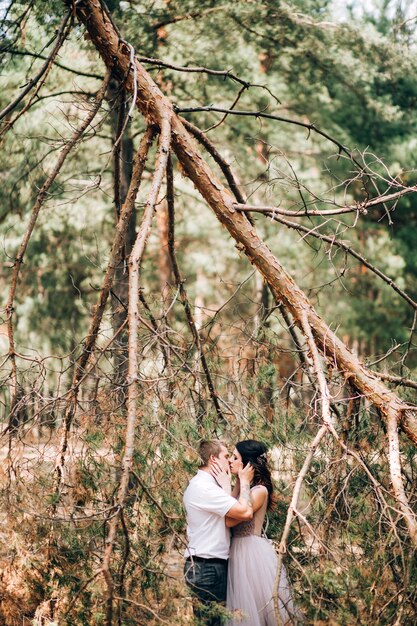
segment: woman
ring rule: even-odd
[[[246,440],[237,443],[230,463],[232,475],[237,476],[240,467],[250,463],[254,470],[254,475],[251,485],[251,497],[254,515],[252,521],[240,522],[226,517],[226,525],[232,529],[232,539],[228,573],[227,606],[230,611],[237,611],[236,619],[231,619],[230,626],[276,626],[277,622],[274,611],[273,590],[277,566],[277,557],[274,547],[262,533],[267,507],[272,505],[273,485],[267,459],[267,448],[263,443],[253,440]],[[296,624],[295,609],[290,588],[284,567],[282,567],[278,592],[280,617],[283,625]],[[236,498],[239,492],[238,478],[233,494]]]

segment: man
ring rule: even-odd
[[[226,599],[227,583],[227,567],[230,545],[230,532],[225,523],[225,515],[241,522],[252,519],[253,513],[250,495],[250,483],[253,477],[253,470],[249,464],[239,472],[240,486],[240,494],[238,500],[230,495],[230,478],[229,455],[227,448],[220,440],[202,441],[199,447],[199,453],[202,463],[197,473],[190,481],[183,498],[187,516],[187,525],[188,545],[184,570],[185,580],[195,596],[200,600],[199,606],[194,607],[194,615],[200,619],[200,623],[209,626],[221,625],[221,618],[215,616],[210,608],[211,602],[224,603]],[[217,467],[223,471],[222,483],[227,489],[221,488],[210,471]]]

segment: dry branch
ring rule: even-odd
[[[408,194],[417,192],[417,186],[405,187],[396,192],[389,194],[384,194],[380,196],[350,205],[333,209],[319,210],[320,209],[310,210],[304,209],[297,211],[283,209],[275,206],[257,206],[239,202],[234,205],[236,209],[245,212],[254,212],[275,214],[293,217],[316,216],[322,216],[337,215],[357,212],[366,214],[368,209],[388,202],[395,201]]]
[[[11,375],[10,379],[11,395],[10,419],[12,418],[16,400],[17,386],[17,378],[13,322],[14,301],[20,270],[27,247],[32,234],[40,211],[47,197],[48,191],[58,175],[67,157],[72,149],[80,140],[87,129],[90,125],[100,108],[110,79],[110,71],[108,71],[101,87],[97,95],[95,104],[84,120],[79,129],[77,129],[62,150],[56,164],[52,171],[43,184],[37,196],[31,215],[30,220],[15,260],[14,264],[10,290],[6,308],[8,330],[9,348],[9,355],[11,363]]]
[[[210,371],[201,341],[198,329],[196,325],[182,277],[177,262],[175,250],[175,230],[174,185],[171,159],[169,159],[167,169],[167,194],[168,216],[169,221],[168,244],[169,252],[173,271],[178,289],[179,289],[181,301],[184,308],[187,320],[189,326],[196,346],[198,357],[202,365],[211,399],[215,408],[218,418],[222,421],[226,421],[221,410],[218,398]]]
[[[120,517],[125,501],[128,487],[128,483],[133,459],[138,394],[138,344],[139,313],[138,308],[140,284],[140,264],[150,232],[152,219],[157,201],[159,192],[166,169],[171,135],[171,111],[167,108],[166,115],[161,121],[158,158],[150,190],[137,237],[129,259],[129,293],[128,316],[129,334],[127,414],[127,421],[124,454],[122,464],[122,472],[118,490],[116,508],[117,514],[112,517],[109,526],[102,566],[102,570],[107,586],[107,601],[106,620],[108,626],[112,625],[114,587],[110,567],[110,562]]]
[[[32,52],[27,50],[21,50],[9,46],[3,47],[5,48],[0,48],[0,53],[22,56],[27,56],[41,59],[46,60],[50,58],[50,57],[37,53]],[[102,81],[104,77],[98,74],[86,72],[72,68],[66,66],[55,60],[54,59],[53,64],[65,71],[76,74],[76,75],[90,78],[94,78]]]
[[[4,108],[0,113],[0,120],[2,119],[12,112],[44,75],[44,74],[48,72],[52,65],[56,56],[64,41],[68,33],[65,31],[67,23],[73,13],[70,11],[65,17],[58,31],[55,45],[50,55],[40,69],[33,79],[30,80],[15,99]],[[6,122],[5,128],[6,130],[10,127],[10,123]]]
[[[313,228],[309,228],[303,225],[290,221],[278,216],[272,212],[273,213],[264,213],[265,216],[279,223],[281,223],[297,231],[305,233],[306,236],[311,236],[343,250],[345,252],[359,261],[387,284],[407,302],[413,308],[417,311],[417,303],[395,283],[395,281],[385,274],[371,263],[364,257],[349,245],[333,236],[323,235]]]
[[[103,314],[113,282],[115,272],[123,253],[126,234],[131,215],[133,210],[146,162],[149,149],[151,145],[155,131],[153,128],[148,128],[142,138],[135,159],[132,177],[125,203],[122,208],[116,228],[108,265],[101,289],[99,299],[90,323],[88,334],[85,340],[82,352],[75,365],[71,388],[67,398],[61,445],[59,459],[57,468],[58,488],[62,480],[64,472],[65,456],[68,444],[69,431],[76,407],[78,388],[83,379],[86,365],[94,348]]]
[[[13,119],[7,120],[0,132],[0,137],[4,137],[5,134],[10,131],[15,124],[31,107],[35,102],[39,102],[40,99],[38,95],[53,67],[54,61],[59,51],[69,34],[72,28],[72,19],[67,28],[61,32],[59,34],[57,42],[49,58],[49,62],[44,66],[42,74],[36,82],[38,83],[30,98],[23,108],[17,113]],[[64,20],[62,27],[64,27],[68,20],[68,15]]]
[[[313,441],[310,445],[303,465],[297,477],[294,487],[291,502],[288,508],[286,521],[284,527],[279,546],[278,555],[278,562],[274,588],[274,603],[276,616],[279,626],[283,623],[279,614],[279,585],[281,574],[284,555],[286,551],[287,541],[291,525],[296,513],[302,485],[314,456],[317,449],[322,440],[329,431],[329,426],[332,424],[330,410],[330,396],[325,376],[320,361],[319,355],[308,320],[306,312],[301,317],[301,326],[309,348],[315,371],[318,381],[321,394],[321,402],[322,424]]]
[[[231,109],[227,109],[219,107],[213,106],[196,107],[182,108],[175,106],[174,110],[178,113],[207,112],[217,112],[225,114],[232,114],[237,116],[252,117],[257,119],[262,118],[283,122],[287,124],[299,126],[306,129],[310,132],[314,132],[336,145],[339,151],[344,153],[358,165],[349,149],[335,138],[318,128],[315,124],[303,122],[299,120],[288,118],[267,113],[263,111],[246,111]]]

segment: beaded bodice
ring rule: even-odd
[[[262,536],[262,529],[266,513],[267,506],[268,502],[268,498],[266,498],[264,503],[254,514],[252,520],[242,522],[237,525],[231,529],[232,533],[232,537],[247,537],[253,535],[258,536]],[[251,493],[255,489],[264,487],[260,486],[256,486],[251,489]]]

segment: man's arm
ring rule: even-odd
[[[267,488],[263,487],[256,489],[252,490],[251,495],[252,508],[253,514],[262,507],[265,502],[265,500],[268,496]],[[243,520],[233,519],[230,515],[229,511],[226,516],[226,526],[230,528],[236,526]]]
[[[240,492],[238,500],[235,505],[232,506],[227,513],[227,517],[239,521],[237,522],[251,520],[253,516],[253,510],[250,491],[250,485],[254,471],[249,462],[245,467],[239,471],[240,488]]]

